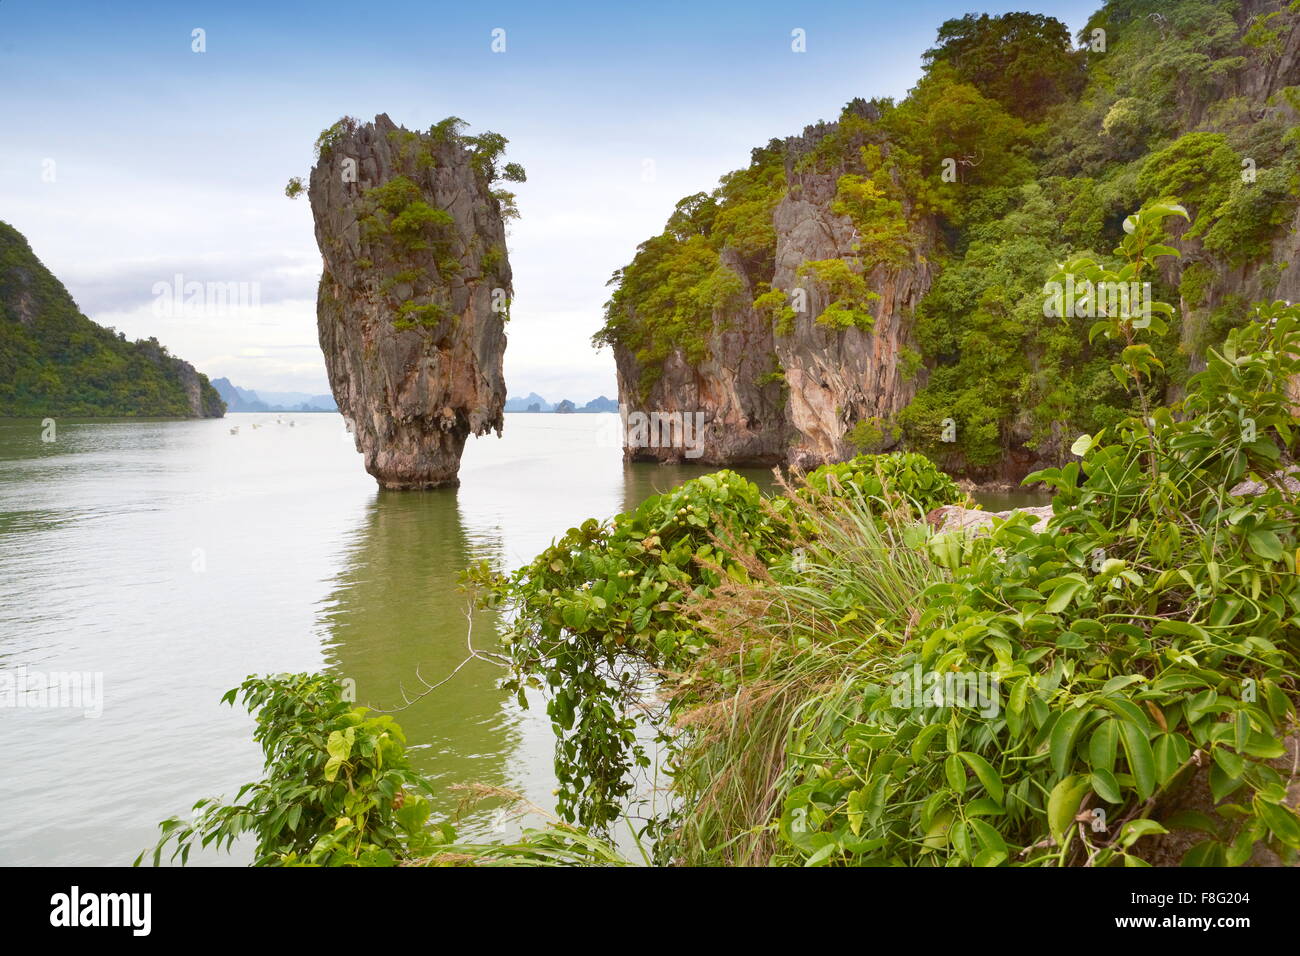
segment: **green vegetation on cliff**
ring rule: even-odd
[[[599,344],[621,343],[634,352],[648,374],[642,385],[650,385],[666,357],[679,349],[694,364],[708,356],[708,338],[714,330],[714,316],[745,301],[746,287],[737,272],[722,262],[723,249],[730,251],[747,270],[769,283],[775,267],[776,235],[770,217],[785,192],[784,162],[780,145],[775,142],[753,152],[749,168],[728,174],[713,193],[698,193],[679,201],[662,234],[642,243],[632,264],[614,274],[610,284],[616,287],[606,310],[606,323],[595,339]]]
[[[1058,463],[1066,460],[1069,435],[1110,425],[1132,409],[1106,370],[1115,345],[1089,342],[1081,333],[1088,319],[1044,316],[1043,266],[1082,253],[1103,254],[1120,242],[1122,213],[1144,203],[1177,196],[1193,214],[1191,224],[1176,238],[1199,255],[1186,272],[1166,269],[1149,277],[1155,298],[1179,293],[1199,301],[1226,271],[1265,264],[1283,224],[1293,217],[1300,188],[1300,138],[1275,110],[1263,119],[1241,97],[1212,102],[1216,85],[1243,69],[1251,56],[1233,15],[1239,5],[1231,0],[1198,0],[1172,5],[1141,2],[1109,2],[1079,35],[1087,45],[1104,29],[1104,48],[1070,54],[1086,58],[1086,83],[1056,85],[1073,93],[1044,111],[1032,134],[1034,170],[1018,188],[966,193],[962,227],[941,265],[940,275],[918,311],[915,339],[929,369],[928,380],[898,419],[905,441],[955,468],[975,471],[996,465],[1019,447]],[[1212,318],[1213,328],[1195,336],[1175,325],[1149,343],[1164,363],[1151,392],[1169,395],[1201,361],[1206,347],[1247,319],[1244,300]],[[1014,69],[973,79],[989,95],[1018,78]],[[1039,61],[1028,58],[1019,86],[1033,90]],[[956,441],[940,441],[944,420],[957,422]],[[1290,22],[1300,18],[1292,11],[1281,14]],[[993,19],[1013,27],[1012,17]]]
[[[94,323],[81,313],[64,287],[37,258],[23,236],[11,226],[0,221],[0,417],[84,416],[89,417],[193,417],[190,392],[197,392],[202,417],[220,417],[226,408],[207,378],[173,356],[153,338],[129,343],[124,336]]]
[[[474,175],[489,195],[504,222],[520,217],[515,194],[497,183],[526,182],[526,172],[518,162],[503,162],[508,138],[490,131],[475,135],[465,134],[466,121],[451,115],[422,132],[398,128],[386,131],[397,173],[385,181],[365,189],[357,215],[365,255],[356,261],[367,271],[381,265],[403,267],[382,281],[379,290],[392,310],[394,327],[403,331],[415,329],[437,330],[450,315],[446,289],[465,267],[455,254],[456,224],[451,212],[432,203],[435,187],[430,171],[439,167],[439,150],[464,149]],[[361,124],[353,117],[345,116],[320,133],[313,147],[318,161],[329,159],[346,137],[355,133]],[[482,251],[480,264],[484,277],[496,282],[506,252],[498,244]],[[309,192],[301,177],[292,177],[285,188],[285,195],[293,200]],[[433,270],[419,264],[418,260],[432,258]],[[508,299],[502,314],[509,320]]]
[[[635,355],[645,390],[674,351],[697,364],[709,355],[709,334],[746,305],[727,247],[747,252],[754,307],[779,339],[793,332],[798,312],[792,289],[771,288],[770,252],[776,241],[771,225],[790,171],[792,198],[801,172],[814,171],[836,177],[829,210],[854,226],[854,248],[840,259],[804,262],[791,282],[819,286],[830,305],[813,318],[825,328],[872,330],[878,295],[871,275],[911,269],[921,256],[933,266],[933,280],[910,322],[910,346],[920,358],[915,398],[891,420],[872,426],[960,472],[991,475],[1009,459],[1064,462],[1069,432],[1102,428],[1130,411],[1105,369],[1117,351],[1113,343],[1088,343],[1080,333],[1087,320],[1044,316],[1043,272],[1049,265],[1080,254],[1106,255],[1121,241],[1123,215],[1143,204],[1179,196],[1193,218],[1175,240],[1189,260],[1151,276],[1154,296],[1182,294],[1192,307],[1184,321],[1150,343],[1165,363],[1152,393],[1174,397],[1212,344],[1247,318],[1247,301],[1235,290],[1256,282],[1266,296],[1282,264],[1269,261],[1300,200],[1300,87],[1281,87],[1264,103],[1248,98],[1300,20],[1296,3],[1248,19],[1239,0],[1110,0],[1073,41],[1063,23],[1026,13],[958,18],[942,24],[917,84],[903,100],[852,101],[834,124],[757,150],[751,169],[725,177],[723,189],[683,200],[665,232],[641,245],[635,260],[617,274],[598,343],[620,345]],[[740,235],[712,217],[719,208],[743,210],[748,225]]]

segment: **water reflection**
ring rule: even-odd
[[[467,659],[468,598],[457,591],[457,574],[472,561],[454,490],[440,490],[422,493],[378,493],[346,547],[345,566],[321,612],[328,629],[326,655],[331,671],[355,681],[359,703],[382,709],[403,708],[396,716],[410,743],[414,764],[440,787],[470,781],[506,786],[519,783],[508,774],[507,759],[518,745],[518,716],[495,685],[501,671],[487,662]],[[496,625],[495,613],[480,610],[473,619],[478,642],[490,646]],[[420,676],[432,684],[454,674],[432,692],[420,684]]]

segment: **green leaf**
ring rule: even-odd
[[[1190,748],[1180,735],[1167,733],[1157,736],[1154,748],[1155,768],[1156,778],[1160,785],[1167,784],[1177,772],[1186,758],[1182,751],[1185,749],[1190,752]]]
[[[913,761],[920,761],[928,749],[930,743],[936,735],[944,731],[946,725],[937,723],[927,726],[918,733],[909,751]]]
[[[990,798],[984,797],[972,801],[965,806],[964,811],[967,818],[978,816],[999,816],[1006,812],[1003,806]]]
[[[1004,793],[1003,784],[999,775],[985,758],[970,752],[963,751],[959,755],[971,768],[992,799],[1000,805],[1003,803]]]
[[[1101,770],[1112,771],[1115,763],[1119,736],[1119,722],[1111,717],[1100,722],[1091,737],[1089,748],[1089,763],[1094,770]]]
[[[1148,799],[1154,791],[1155,781],[1154,755],[1146,733],[1139,727],[1126,721],[1121,723],[1120,732],[1130,770],[1135,779],[1139,795],[1142,800]]]
[[[1109,803],[1118,804],[1123,802],[1122,792],[1114,775],[1110,770],[1102,769],[1094,769],[1090,777],[1092,789],[1101,797]]]
[[[935,816],[923,840],[924,852],[941,849],[948,844],[948,834],[954,817],[950,810],[943,810]]]
[[[1239,777],[1225,773],[1219,761],[1214,761],[1210,768],[1209,780],[1212,795],[1216,803],[1222,800],[1242,786],[1243,780]]]
[[[1280,540],[1276,534],[1270,530],[1257,528],[1250,531],[1247,536],[1248,543],[1253,551],[1259,556],[1271,561],[1281,561],[1285,553]]]
[[[324,773],[326,780],[332,782],[336,780],[340,768],[344,760],[337,757],[331,757],[327,762],[324,769]]]
[[[837,844],[833,843],[827,843],[814,852],[805,862],[805,867],[817,867],[829,859],[839,848]]]
[[[1001,865],[1006,860],[1008,855],[1006,850],[1002,850],[984,849],[975,858],[972,865],[976,867],[996,867]]]
[[[944,764],[945,774],[951,788],[959,794],[964,794],[967,786],[967,779],[966,772],[960,757],[954,754],[947,757]]]
[[[1089,708],[1074,708],[1061,713],[1052,729],[1049,745],[1054,772],[1059,776],[1064,776],[1070,764],[1079,728],[1084,721],[1093,711]]]
[[[1131,848],[1135,842],[1143,836],[1157,834],[1165,834],[1169,832],[1158,822],[1144,818],[1127,821],[1121,829],[1118,843],[1126,849]]]
[[[1062,612],[1068,607],[1075,595],[1086,587],[1084,580],[1071,578],[1064,581],[1059,585],[1055,589],[1044,605],[1044,610],[1048,613],[1054,614]]]
[[[1212,755],[1216,764],[1223,770],[1226,775],[1232,778],[1240,778],[1245,770],[1245,762],[1243,757],[1221,745],[1213,748]]]
[[[1239,753],[1245,750],[1249,742],[1252,730],[1249,716],[1245,709],[1240,709],[1236,715],[1234,728],[1235,734],[1235,748]]]
[[[1000,853],[1004,859],[1008,852],[1005,842],[996,829],[985,821],[977,819],[973,819],[968,822],[985,851],[995,851]],[[981,865],[997,865],[985,863]]]
[[[334,731],[329,734],[327,748],[328,755],[341,761],[347,760],[351,754],[353,739],[352,732]]]
[[[1300,818],[1290,807],[1262,800],[1255,800],[1255,807],[1260,817],[1277,838],[1285,845],[1294,849],[1300,849]]]
[[[1054,787],[1049,796],[1047,810],[1049,830],[1059,845],[1064,845],[1066,834],[1071,830],[1081,802],[1091,785],[1088,777],[1073,775],[1063,779]]]

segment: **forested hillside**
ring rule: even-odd
[[[9,224],[0,221],[0,417],[84,416],[89,417],[220,417],[226,408],[205,375],[171,354],[153,338],[129,343],[123,335],[98,325],[82,314],[60,281],[38,259],[23,236]]]

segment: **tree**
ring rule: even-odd
[[[923,54],[927,67],[942,62],[951,65],[960,81],[973,85],[982,93],[998,101],[1010,112],[1030,121],[1040,120],[1049,107],[1068,98],[1081,89],[1085,79],[1082,53],[1073,50],[1069,29],[1055,18],[1029,13],[1010,13],[999,16],[969,14],[959,19],[949,19],[939,28],[937,45]]]

